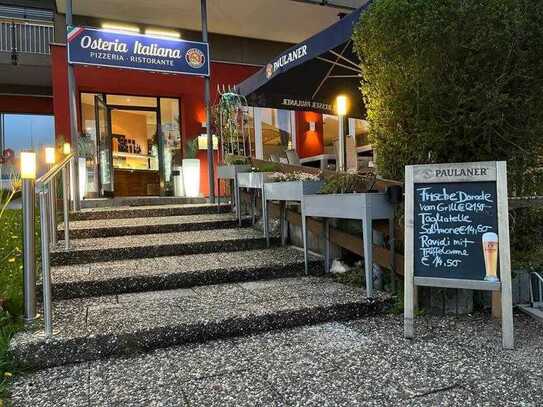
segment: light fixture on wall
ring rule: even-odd
[[[181,36],[179,32],[174,30],[160,29],[150,28],[146,28],[145,30],[145,34],[148,35],[158,37],[175,38],[179,39]]]
[[[68,142],[64,143],[63,148],[63,154],[66,155],[67,155],[71,153],[71,147],[70,143],[66,143]]]
[[[316,127],[316,125],[315,121],[309,121],[309,130],[311,131],[315,131]]]
[[[135,33],[140,33],[140,29],[138,26],[126,24],[105,22],[101,24],[101,27],[106,30],[117,31],[123,31]]]

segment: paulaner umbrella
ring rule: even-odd
[[[361,15],[369,6],[370,1],[324,30],[304,41],[290,48],[275,58],[257,72],[237,86],[237,91],[247,98],[249,105],[253,106],[295,110],[315,111],[323,113],[333,113],[333,103],[338,94],[348,95],[351,103],[349,117],[360,118],[365,117],[365,110],[359,89],[361,76],[360,64],[352,45],[353,30]]]

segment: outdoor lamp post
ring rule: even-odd
[[[50,221],[49,228],[50,233],[49,234],[51,245],[55,246],[57,242],[56,235],[57,230],[56,227],[56,184],[54,180],[51,183],[48,191],[49,197],[48,203],[51,216],[49,216]],[[50,170],[53,167],[56,161],[56,152],[55,147],[45,147],[45,161]]]
[[[35,244],[35,217],[34,213],[35,203],[36,153],[28,151],[23,151],[20,155],[20,174],[22,181],[23,228],[23,278],[24,310],[24,321],[28,323],[32,321],[36,318],[36,287],[35,264],[34,248]]]
[[[345,127],[345,117],[348,111],[348,98],[344,95],[339,95],[336,99],[336,112],[338,116],[338,145],[339,149],[336,164],[336,171],[346,171],[346,137],[344,129]]]

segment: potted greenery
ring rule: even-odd
[[[190,197],[199,197],[200,175],[200,160],[196,158],[198,149],[197,138],[194,139],[186,143],[184,154],[185,158],[182,159],[183,181],[185,196]]]

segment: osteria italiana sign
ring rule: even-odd
[[[83,27],[70,27],[68,31],[68,63],[75,64],[92,65],[162,72],[204,76],[209,76],[209,51],[207,43],[137,34]]]
[[[416,286],[423,286],[495,291],[500,294],[501,302],[503,347],[509,349],[513,348],[513,325],[507,189],[507,168],[505,162],[475,162],[471,163],[441,164],[407,166],[405,170],[405,228],[404,281],[404,333],[407,338],[414,338],[414,302]]]

